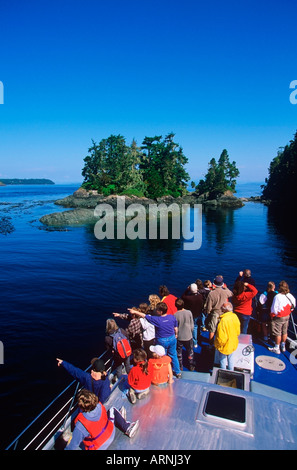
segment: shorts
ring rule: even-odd
[[[211,313],[206,316],[205,325],[208,331],[212,333],[215,333],[216,331],[220,316],[218,313]]]
[[[288,327],[290,316],[285,316],[287,317],[273,317],[271,320],[271,331],[272,335],[277,336],[287,335]]]

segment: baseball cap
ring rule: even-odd
[[[104,360],[103,362],[101,359],[97,359],[93,362],[92,363],[92,367],[90,368],[96,372],[104,372],[105,370]]]
[[[154,352],[158,355],[160,356],[164,356],[165,354],[165,350],[163,346],[159,345],[153,346],[154,345],[150,346],[150,351]]]

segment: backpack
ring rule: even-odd
[[[115,333],[111,334],[111,335],[113,339],[113,349],[118,353],[121,358],[125,359],[131,355],[132,353],[132,349],[129,341],[124,335],[119,328]]]

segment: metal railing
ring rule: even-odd
[[[289,341],[291,346],[295,348],[297,347],[297,324],[294,319],[293,314],[292,312],[291,314],[290,321],[288,329],[288,341]]]
[[[75,397],[82,387],[77,380],[74,380],[44,409],[4,450],[39,450],[52,441],[52,448],[54,445],[57,437],[63,434],[65,430],[70,423],[73,416],[77,408]],[[106,371],[110,370],[112,360],[109,353],[105,352],[98,358],[104,360]],[[91,364],[85,371],[86,372],[91,368]]]

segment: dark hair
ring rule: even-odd
[[[198,289],[202,289],[203,287],[203,282],[199,279],[198,278],[195,282],[198,288]]]
[[[181,298],[177,298],[175,301],[175,305],[177,309],[178,310],[182,310],[184,307],[184,302]]]
[[[101,373],[105,371],[105,366],[104,361],[98,358],[93,358],[91,361],[91,370],[95,371],[96,372],[101,372]]]
[[[243,282],[241,281],[236,281],[234,285],[233,292],[234,296],[238,296],[239,295],[244,291],[244,287],[245,287]]]
[[[148,366],[147,355],[145,351],[145,350],[139,348],[134,350],[133,353],[134,362],[139,365],[141,369],[144,374],[148,375]]]
[[[140,304],[139,305],[138,310],[143,313],[146,313],[149,307],[147,303],[142,303]]]
[[[270,292],[274,290],[275,288],[275,283],[273,281],[269,281],[267,284],[267,289],[266,287],[267,292]]]
[[[206,287],[207,287],[211,288],[212,286],[212,284],[210,280],[205,280],[203,284],[205,288]]]
[[[160,311],[162,315],[167,313],[168,308],[167,304],[163,302],[159,302],[156,306],[156,308],[155,306],[156,311]]]
[[[161,297],[167,296],[169,295],[169,291],[167,287],[168,286],[162,285],[159,288],[159,293]]]

